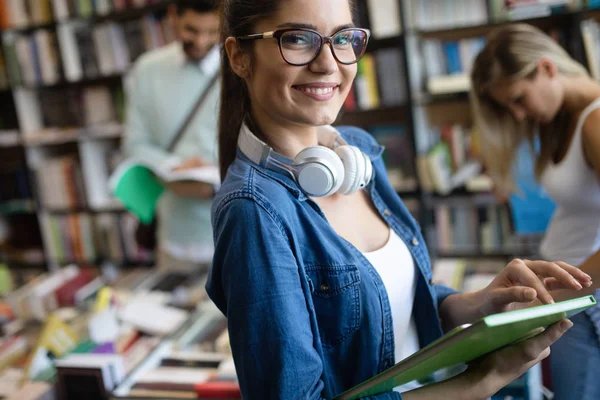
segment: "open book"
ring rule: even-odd
[[[118,166],[110,178],[109,185],[116,197],[120,199],[128,210],[137,215],[141,222],[148,223],[153,219],[157,202],[165,189],[161,182],[174,182],[195,181],[208,183],[214,185],[220,185],[220,177],[218,167],[214,166],[208,166],[179,171],[173,171],[167,168],[161,168],[148,162],[132,159],[124,162]]]
[[[514,311],[501,313],[485,317],[471,324],[459,326],[442,337],[416,353],[370,379],[339,395],[335,398],[347,400],[370,396],[389,391],[396,387],[415,380],[421,380],[429,377],[433,373],[444,368],[470,362],[486,354],[529,337],[534,333],[537,328],[548,326],[563,319],[568,318],[596,304],[594,296],[585,296],[576,299]]]

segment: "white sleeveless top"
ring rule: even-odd
[[[560,163],[548,165],[542,175],[541,184],[555,202],[557,206],[541,246],[541,256],[550,261],[564,261],[576,266],[600,249],[600,182],[594,170],[586,162],[583,151],[582,134],[582,125],[591,112],[600,108],[600,97],[586,107],[578,120],[570,146],[566,155]]]
[[[363,254],[376,270],[380,276],[387,292],[391,308],[395,348],[395,359],[396,363],[417,352],[420,348],[416,325],[412,314],[416,288],[415,264],[407,246],[391,228],[387,243],[380,249]],[[397,390],[406,391],[419,386],[418,384],[408,384],[396,389]]]

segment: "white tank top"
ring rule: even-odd
[[[392,314],[395,350],[395,359],[396,363],[415,353],[420,349],[418,335],[415,322],[412,314],[417,281],[415,271],[415,265],[411,254],[406,245],[391,228],[387,243],[380,249],[363,254],[376,270],[380,276],[388,295]],[[414,382],[395,389],[399,391],[407,391],[419,386]]]
[[[542,175],[541,184],[555,202],[557,206],[541,246],[541,256],[550,261],[564,261],[576,266],[600,249],[600,182],[594,170],[586,162],[583,150],[582,135],[582,125],[591,112],[600,108],[600,97],[586,107],[578,120],[568,152],[560,163],[548,165]]]

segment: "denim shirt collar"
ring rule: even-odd
[[[248,158],[238,147],[237,150],[237,158],[246,163],[250,164],[255,168],[267,175],[281,184],[292,193],[294,197],[303,202],[308,199],[297,183],[290,174],[261,167]],[[372,162],[381,157],[385,147],[370,141],[364,139],[364,135],[355,135],[351,128],[343,127],[336,127],[345,141],[350,145],[358,147],[363,153],[367,155]],[[370,191],[376,178],[375,169],[373,169],[373,177],[367,188]]]

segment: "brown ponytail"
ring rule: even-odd
[[[237,141],[242,123],[250,109],[250,99],[243,79],[236,75],[232,69],[224,47],[221,56],[221,96],[219,120],[219,159],[221,179],[224,179],[228,169],[236,157]],[[222,20],[222,44],[230,36],[235,37],[254,33],[254,26],[258,20],[269,16],[276,12],[280,2],[276,0],[225,0],[223,5]],[[248,44],[248,51],[251,51],[252,44]]]

